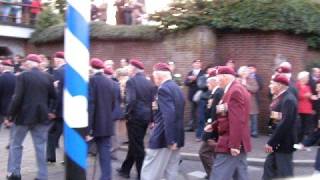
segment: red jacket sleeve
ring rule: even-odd
[[[245,99],[245,95],[240,92],[239,90],[235,90],[231,95],[228,104],[228,115],[230,132],[229,139],[229,148],[240,149],[241,145],[242,137],[242,130],[243,132],[242,126],[248,119],[246,110]]]

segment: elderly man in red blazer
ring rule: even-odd
[[[225,66],[220,66],[218,69],[218,73],[217,77],[219,82],[219,86],[224,89],[224,95],[217,106],[217,113],[218,117],[216,122],[211,127],[207,126],[204,130],[209,131],[213,130],[218,132],[218,140],[215,148],[216,156],[210,178],[212,180],[225,180],[229,179],[246,180],[248,179],[247,165],[246,156],[247,152],[251,151],[250,132],[249,127],[250,95],[246,89],[236,80],[234,71],[232,68]]]

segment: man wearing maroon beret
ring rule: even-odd
[[[64,52],[60,51],[54,54],[54,67],[55,67],[53,71],[54,83],[57,94],[56,109],[55,116],[56,114],[56,116],[52,122],[52,126],[49,131],[48,137],[47,154],[47,161],[50,163],[55,163],[56,161],[56,148],[58,147],[59,143],[59,139],[61,136],[63,132],[63,120],[64,122],[62,110],[63,108],[63,99],[64,81],[65,67],[66,65],[64,57]]]
[[[162,179],[164,175],[167,180],[173,180],[177,179],[180,157],[179,152],[180,148],[184,146],[184,137],[183,118],[185,102],[183,93],[177,84],[173,81],[169,66],[165,63],[159,63],[154,66],[153,78],[155,83],[158,87],[156,98],[153,104],[153,108],[154,114],[153,118],[154,122],[154,126],[150,134],[149,143],[147,154],[144,160],[143,167],[141,173],[141,180]]]
[[[224,88],[224,94],[221,100],[216,107],[217,119],[212,125],[208,125],[205,130],[209,132],[210,126],[213,131],[218,132],[218,140],[214,150],[215,150],[216,155],[210,178],[212,180],[220,180],[239,179],[246,180],[248,179],[247,164],[246,159],[247,153],[251,151],[251,146],[249,126],[250,96],[247,90],[236,80],[234,71],[231,67],[225,66],[220,66],[218,69],[218,74],[217,76],[220,88]]]
[[[154,98],[155,88],[151,81],[147,79],[144,73],[144,65],[141,61],[136,59],[132,59],[128,67],[128,71],[130,78],[126,83],[126,87],[125,92],[126,96],[125,99],[126,105],[125,116],[127,120],[127,127],[129,143],[128,152],[126,158],[122,164],[121,168],[117,169],[120,176],[127,178],[129,177],[131,169],[135,163],[139,178],[145,154],[144,149],[144,144],[143,140],[147,130],[148,126],[152,119],[152,102]]]
[[[87,140],[91,140],[96,143],[99,156],[99,160],[101,172],[100,180],[108,180],[112,179],[111,172],[111,138],[114,134],[114,120],[112,116],[115,106],[115,89],[113,81],[104,75],[104,66],[103,61],[97,58],[92,58],[90,62],[92,69],[93,74],[89,80],[89,87],[88,110],[89,122],[88,129],[88,133]]]
[[[10,126],[13,122],[15,125],[12,130],[13,132],[10,144],[7,173],[7,179],[21,179],[21,171],[22,145],[26,135],[30,131],[34,144],[38,168],[38,173],[36,179],[48,179],[48,174],[45,149],[46,149],[48,133],[50,121],[54,116],[51,112],[54,111],[50,108],[53,105],[48,103],[57,100],[52,77],[47,73],[41,71],[39,67],[40,59],[37,54],[31,54],[27,56],[25,66],[26,70],[17,76],[15,90],[8,113],[11,118],[5,123]]]
[[[297,142],[296,130],[295,126],[297,117],[297,100],[289,89],[289,80],[284,74],[280,74],[273,77],[270,83],[269,87],[273,95],[273,99],[270,108],[271,112],[270,117],[275,125],[275,129],[272,134],[270,138],[265,146],[265,152],[268,153],[264,166],[263,180],[269,180],[277,178],[287,178],[293,176],[293,161],[292,163],[294,149],[293,145]]]

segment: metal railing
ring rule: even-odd
[[[19,3],[15,3],[2,1],[0,0],[0,23],[3,24],[13,25],[22,26],[34,26],[36,19],[36,18],[39,13],[35,13],[38,11],[40,12],[42,8],[40,7],[35,7],[30,4]]]

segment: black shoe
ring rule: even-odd
[[[10,148],[10,146],[8,145],[5,147],[8,151]]]
[[[193,132],[194,130],[194,129],[190,127],[186,127],[184,130],[187,132]]]
[[[118,174],[120,177],[129,179],[130,177],[128,173],[123,172],[121,168],[119,168],[115,170],[119,173]]]
[[[21,180],[21,176],[19,175],[15,175],[11,174],[13,175],[7,176],[7,180]]]

